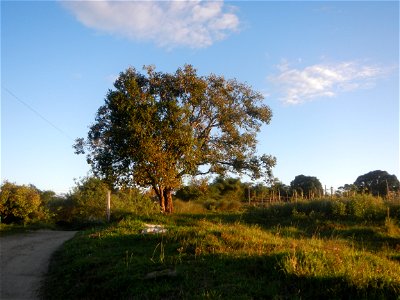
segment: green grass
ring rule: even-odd
[[[0,236],[4,236],[22,233],[28,232],[36,230],[44,229],[53,230],[57,227],[52,224],[45,223],[39,222],[35,222],[37,223],[25,224],[8,224],[0,223]]]
[[[298,205],[294,212],[291,204],[233,213],[181,213],[169,216],[156,215],[152,217],[131,216],[109,226],[80,232],[74,239],[69,241],[54,255],[42,292],[43,298],[54,299],[270,299],[400,299],[400,232],[397,219],[368,217],[368,221],[342,218],[335,220],[314,207],[324,207],[324,203],[313,204],[314,209],[308,211]],[[145,235],[141,233],[145,223],[162,224],[169,230],[165,234]]]

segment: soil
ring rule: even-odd
[[[39,299],[38,292],[42,280],[47,271],[50,259],[55,250],[61,246],[66,241],[72,238],[76,233],[76,231],[61,231],[39,230],[32,232],[1,237],[0,238],[0,299]]]

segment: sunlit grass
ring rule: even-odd
[[[270,213],[265,211],[255,211],[236,213],[191,214],[187,212],[169,216],[133,216],[104,228],[96,228],[83,232],[70,241],[55,255],[43,292],[45,298],[89,298],[191,299],[216,298],[229,299],[280,298],[284,299],[301,298],[363,298],[396,299],[400,293],[400,239],[399,228],[395,220],[386,218],[381,221],[361,222],[338,221],[320,218],[318,211],[310,216],[311,210],[298,208],[293,215],[293,207],[280,206],[272,209],[284,211],[290,215],[280,219],[264,220]],[[149,235],[141,234],[145,223],[162,224],[168,231],[162,234]]]

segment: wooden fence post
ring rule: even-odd
[[[107,192],[107,207],[106,211],[107,217],[107,222],[110,222],[110,212],[111,196],[111,192],[109,189]]]

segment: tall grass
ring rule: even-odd
[[[257,208],[253,209],[254,217],[262,218],[275,221],[284,218],[296,217],[310,219],[322,218],[337,221],[335,220],[362,222],[379,222],[385,219],[389,209],[391,217],[400,221],[400,201],[398,204],[385,202],[382,198],[365,195],[356,195],[349,198],[327,199],[305,200],[296,202],[284,203],[278,203],[270,205],[264,208]],[[257,220],[263,222],[260,218]]]

